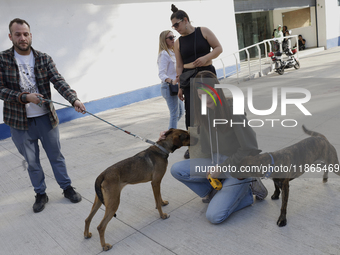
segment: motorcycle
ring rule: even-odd
[[[294,55],[297,51],[297,50],[295,47],[292,51],[289,47],[284,47],[284,52],[288,58],[286,61],[283,61],[282,58],[282,52],[278,51],[274,53],[275,52],[272,52],[268,53],[268,56],[271,57],[271,58],[275,65],[275,72],[276,72],[281,75],[285,74],[284,73],[284,69],[294,67],[295,69],[299,69],[300,68],[300,64],[298,60],[296,59]]]

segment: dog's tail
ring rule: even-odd
[[[103,195],[101,188],[101,185],[104,179],[104,175],[102,174],[100,174],[97,178],[95,182],[95,191],[99,200],[105,205]]]
[[[302,128],[305,133],[311,136],[317,137],[321,137],[327,140],[327,138],[323,135],[317,132],[308,130],[303,124],[302,127]]]

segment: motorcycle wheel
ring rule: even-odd
[[[277,69],[278,74],[283,75],[284,73],[284,68],[281,68]]]
[[[296,64],[294,66],[295,69],[299,69],[300,67],[299,61],[296,60]]]

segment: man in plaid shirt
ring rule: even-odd
[[[81,195],[75,191],[71,185],[71,181],[68,175],[64,158],[60,150],[60,146],[58,125],[59,121],[56,112],[52,103],[45,103],[38,107],[40,100],[38,97],[51,99],[50,81],[53,84],[55,89],[67,100],[72,104],[77,112],[85,113],[86,109],[83,103],[78,99],[75,91],[71,89],[64,79],[58,72],[52,58],[48,55],[35,50],[31,47],[32,41],[32,36],[29,25],[25,20],[19,19],[15,19],[10,22],[9,27],[10,32],[9,37],[13,44],[12,48],[0,53],[0,99],[4,100],[3,114],[5,123],[10,126],[13,141],[21,155],[23,155],[28,165],[28,173],[36,194],[36,198],[33,208],[33,212],[39,212],[43,210],[48,201],[48,197],[45,192],[46,188],[44,173],[40,163],[38,140],[40,140],[45,150],[53,170],[54,175],[59,185],[64,191],[64,196],[74,203],[81,202]]]

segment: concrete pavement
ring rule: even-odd
[[[134,254],[181,254],[185,255],[204,254],[340,254],[340,178],[331,172],[328,183],[322,184],[322,178],[300,178],[291,182],[290,196],[288,204],[288,226],[280,228],[275,224],[280,212],[281,200],[271,200],[270,195],[275,191],[271,179],[263,181],[269,192],[269,196],[263,201],[255,201],[253,205],[233,214],[223,224],[213,225],[204,217],[208,205],[203,203],[199,197],[172,177],[169,170],[173,163],[182,160],[186,148],[181,148],[169,157],[169,166],[162,182],[162,197],[171,203],[162,209],[172,216],[166,220],[160,219],[155,204],[150,183],[129,185],[124,188],[116,218],[112,219],[106,230],[106,241],[114,246],[107,254],[129,255]],[[34,193],[26,169],[26,165],[10,138],[0,141],[0,254],[9,255],[81,254],[82,255],[102,253],[98,233],[96,228],[104,215],[103,205],[95,216],[90,227],[93,237],[87,240],[83,238],[84,222],[90,211],[94,198],[94,182],[97,176],[109,166],[150,146],[90,116],[59,125],[60,130],[62,149],[73,185],[83,198],[79,204],[73,204],[63,197],[62,192],[55,180],[47,158],[43,150],[41,152],[41,163],[45,171],[49,202],[41,213],[33,214]],[[275,73],[261,78],[242,83],[238,86],[245,92],[247,87],[253,87],[255,107],[267,110],[271,104],[271,87],[304,87],[311,92],[312,98],[305,106],[313,116],[305,116],[295,106],[288,106],[288,116],[282,116],[278,110],[269,118],[281,119],[295,119],[299,122],[297,128],[283,128],[280,123],[274,128],[267,123],[261,128],[255,128],[260,148],[265,152],[280,149],[308,137],[302,133],[301,124],[325,135],[340,153],[340,138],[338,128],[340,124],[339,104],[340,88],[338,67],[340,66],[340,47],[300,58],[301,68],[288,70],[281,76]],[[97,114],[102,118],[133,133],[155,141],[161,131],[166,129],[168,124],[168,110],[164,99],[159,97]],[[248,119],[266,119],[255,116],[247,110]],[[184,129],[184,118],[178,127]]]

